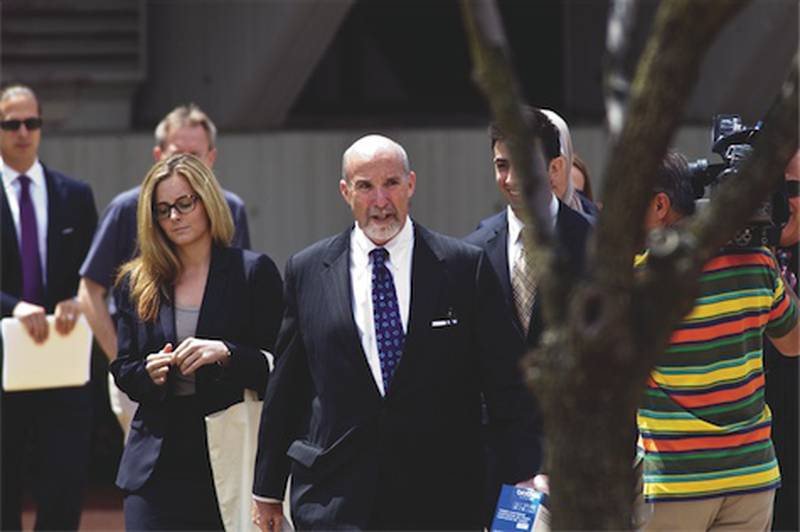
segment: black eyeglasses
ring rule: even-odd
[[[16,119],[0,121],[0,129],[7,131],[17,131],[24,124],[27,130],[31,131],[40,129],[42,127],[43,121],[41,117],[31,117],[23,120]]]
[[[188,214],[194,210],[199,199],[197,195],[191,194],[179,197],[174,203],[170,204],[165,202],[157,203],[153,209],[156,217],[158,220],[169,218],[174,207],[180,214]]]

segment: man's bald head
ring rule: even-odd
[[[381,155],[398,158],[403,167],[404,172],[407,176],[410,170],[410,167],[407,154],[405,150],[401,145],[389,138],[381,135],[372,134],[362,137],[357,140],[344,152],[342,160],[342,179],[346,181],[350,180],[349,172],[354,161],[361,161],[374,159]]]
[[[352,212],[357,225],[374,244],[382,246],[397,235],[403,227],[408,216],[410,200],[414,193],[416,178],[415,173],[410,170],[406,152],[397,142],[380,135],[369,135],[359,139],[348,148],[343,155],[342,164],[342,178],[339,183],[340,193]]]

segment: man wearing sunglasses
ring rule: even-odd
[[[79,293],[79,300],[97,341],[109,361],[115,360],[117,351],[117,339],[115,325],[112,319],[115,309],[109,309],[105,301],[120,266],[134,257],[136,250],[136,212],[140,186],[136,187],[120,194],[111,201],[102,216],[90,250],[80,270],[81,278]],[[176,106],[156,127],[153,155],[155,162],[176,153],[193,153],[211,168],[216,159],[216,127],[209,117],[195,104]],[[243,201],[236,195],[227,191],[223,191],[233,216],[235,231],[232,247],[250,248],[249,228]],[[137,405],[118,389],[109,377],[109,394],[112,408],[126,436]]]
[[[97,214],[91,187],[44,166],[38,159],[42,122],[38,100],[30,88],[16,84],[0,92],[0,147],[3,187],[0,200],[2,270],[0,274],[0,290],[3,317],[13,316],[19,319],[36,342],[41,344],[50,334],[67,334],[72,330],[80,313],[75,297],[79,280],[78,270],[88,248],[97,222]],[[76,530],[79,524],[84,490],[87,482],[91,412],[90,392],[88,386],[2,393],[2,457],[0,482],[2,530],[19,530],[21,526],[21,500],[25,479],[29,478],[37,511],[36,529]],[[55,315],[55,331],[49,330],[46,314]]]

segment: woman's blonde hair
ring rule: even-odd
[[[215,175],[199,158],[190,154],[175,154],[156,163],[145,176],[140,192],[137,209],[137,240],[138,256],[121,267],[116,280],[117,286],[127,276],[129,280],[129,294],[140,319],[144,321],[155,321],[163,298],[170,299],[172,286],[181,268],[181,263],[174,245],[165,234],[155,217],[155,190],[161,181],[176,175],[184,178],[202,203],[208,218],[213,245],[226,246],[230,244],[234,231],[232,216]]]

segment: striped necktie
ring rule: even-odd
[[[525,335],[527,336],[532,314],[536,293],[536,284],[532,268],[525,248],[527,244],[524,235],[528,228],[523,228],[518,237],[519,250],[513,266],[511,280],[515,309]]]

